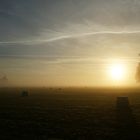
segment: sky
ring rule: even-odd
[[[138,55],[140,52],[140,1],[138,0],[26,0],[28,1],[20,0],[0,0],[0,76],[2,81],[3,77],[6,77],[8,85],[15,86],[112,86],[116,85],[125,86],[136,86],[135,77],[135,69],[140,59]],[[109,74],[109,69],[115,64],[123,64],[126,70],[123,79],[119,81],[113,80]]]

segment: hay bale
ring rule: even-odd
[[[25,91],[25,90],[21,92],[21,96],[23,97],[27,97],[29,95],[28,91]]]
[[[117,106],[120,107],[128,107],[129,105],[129,101],[127,96],[121,96],[117,97]]]

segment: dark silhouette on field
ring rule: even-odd
[[[23,97],[27,97],[29,95],[28,91],[24,91],[26,90],[22,91],[21,96]]]
[[[131,139],[135,140],[139,139],[140,134],[139,136],[138,133],[138,126],[135,119],[130,106],[129,102],[128,97],[122,96],[123,97],[118,97],[117,100],[117,131],[118,131],[116,139],[123,140],[130,140],[128,139],[133,140]]]

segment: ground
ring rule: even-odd
[[[140,89],[125,89],[93,88],[27,88],[29,95],[22,98],[21,94],[24,88],[1,88],[0,91],[0,140],[14,139],[23,140],[27,139],[38,140],[54,140],[58,139],[69,140],[115,140],[136,139],[140,139],[139,133],[140,131],[139,127],[140,125]],[[129,102],[127,106],[123,106],[123,104],[117,104],[117,96],[128,96]]]

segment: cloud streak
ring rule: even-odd
[[[37,39],[33,40],[17,41],[2,41],[1,40],[0,45],[11,45],[18,44],[29,45],[36,44],[49,43],[65,39],[73,38],[77,38],[86,36],[99,35],[105,35],[109,34],[113,35],[126,34],[140,34],[140,33],[139,29],[138,31],[104,31],[94,32],[90,32],[78,34],[74,34],[64,35],[48,39]]]

